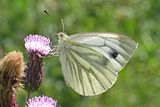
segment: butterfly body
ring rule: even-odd
[[[70,87],[81,95],[88,96],[96,95],[102,93],[110,88],[116,81],[118,76],[118,72],[126,65],[138,45],[135,41],[129,38],[129,37],[111,33],[101,33],[95,32],[83,33],[79,33],[68,36],[64,33],[60,32],[59,34],[58,32],[58,39],[59,39],[58,43],[58,48],[60,52],[60,61],[62,65],[62,70],[64,78],[69,87]]]

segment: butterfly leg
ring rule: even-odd
[[[52,50],[51,48],[50,55],[56,56],[59,56],[59,51],[58,46],[54,46]]]

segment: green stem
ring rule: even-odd
[[[30,90],[28,90],[27,101],[29,100],[30,96]]]
[[[30,97],[30,90],[28,89],[27,94],[26,105]]]

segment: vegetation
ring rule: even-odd
[[[74,91],[66,86],[64,79],[62,75],[59,57],[51,57],[45,58],[43,68],[43,83],[40,88],[38,92],[32,94],[32,96],[46,95],[53,98],[57,99],[58,106],[65,107],[136,107],[156,107],[160,106],[160,35],[160,16],[159,12],[160,8],[160,0],[150,0],[42,0],[0,0],[0,49],[0,56],[14,50],[18,50],[24,53],[25,57],[25,61],[27,61],[27,55],[24,46],[24,42],[23,38],[29,34],[41,34],[46,36],[50,36],[54,41],[55,37],[54,33],[62,31],[61,18],[64,20],[64,25],[65,31],[68,35],[80,32],[111,32],[123,34],[127,35],[132,38],[136,40],[139,44],[138,48],[128,64],[119,74],[118,80],[113,87],[106,92],[100,95],[91,97],[85,97],[81,96]],[[24,107],[25,97],[27,93],[22,89],[18,92],[17,101],[20,107]],[[53,18],[48,17],[43,11],[45,8]]]

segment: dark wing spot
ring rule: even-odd
[[[116,59],[117,55],[118,57],[118,52],[114,50],[110,53],[110,55],[111,57],[115,59]]]
[[[104,59],[103,61],[102,59],[102,65],[106,66],[108,63],[108,59]]]

